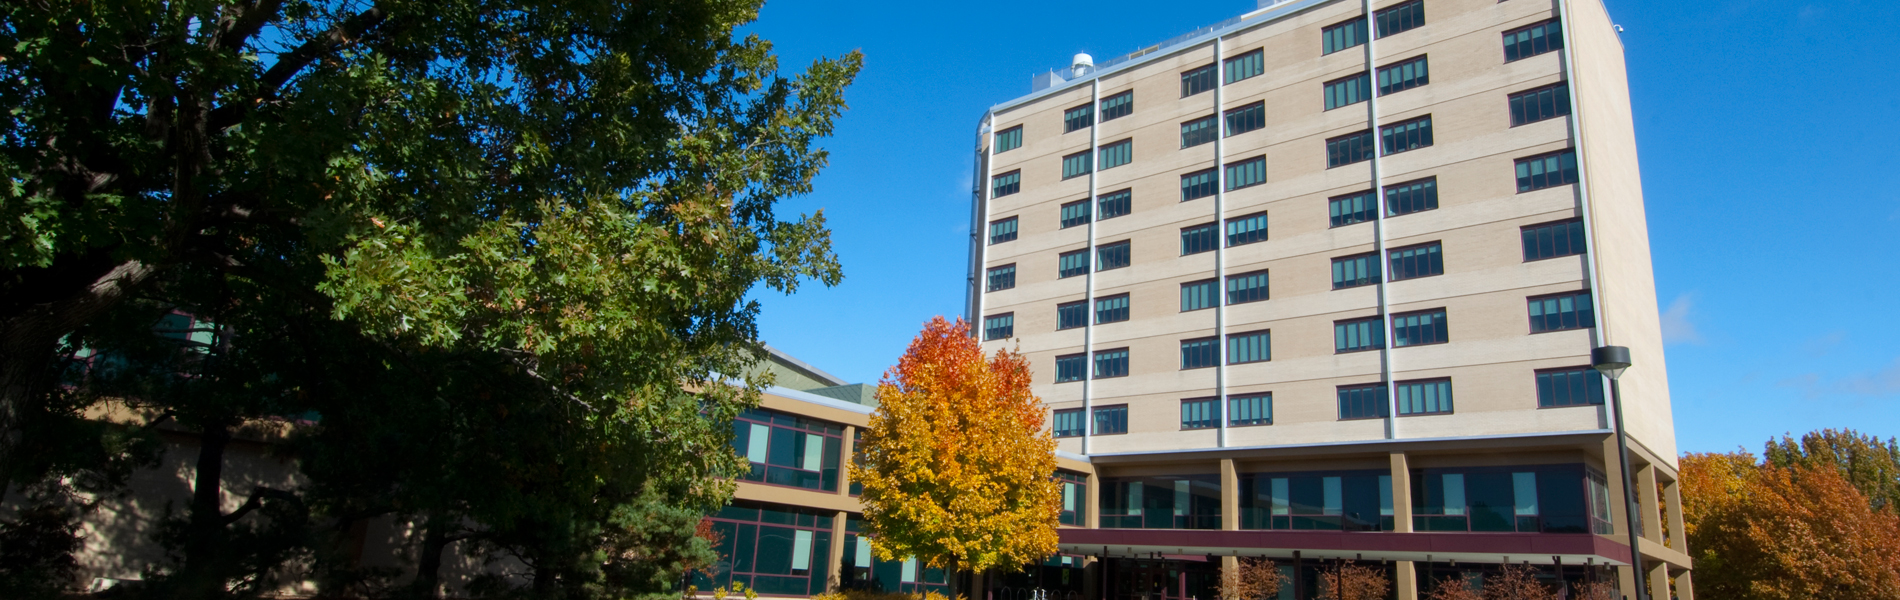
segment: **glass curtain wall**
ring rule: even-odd
[[[734,433],[733,444],[735,450],[749,461],[751,469],[744,479],[752,482],[834,492],[838,489],[839,465],[842,448],[843,426],[769,410],[755,409],[742,412],[733,422]]]
[[[1100,527],[1107,528],[1150,529],[1219,529],[1221,525],[1221,500],[1220,479],[1218,475],[1182,475],[1178,476],[1128,477],[1101,480]]]

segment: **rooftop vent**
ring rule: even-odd
[[[1073,57],[1071,69],[1072,77],[1079,77],[1092,71],[1094,67],[1092,56],[1086,53],[1078,53]]]

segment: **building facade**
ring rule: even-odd
[[[1092,597],[1208,597],[1218,557],[1263,556],[1281,559],[1298,583],[1282,597],[1312,597],[1318,568],[1345,558],[1383,566],[1396,584],[1395,598],[1418,598],[1447,577],[1528,562],[1552,585],[1613,575],[1624,595],[1693,597],[1676,487],[1676,448],[1621,42],[1600,0],[1263,0],[1257,10],[1099,65],[1089,59],[1034,77],[1031,94],[991,107],[979,124],[967,310],[989,349],[1018,346],[1035,364],[1035,392],[1048,403],[1060,449],[1088,460],[1086,515],[1062,536],[1063,552],[1088,557]],[[1589,367],[1593,347],[1629,346],[1636,362],[1620,380],[1632,472],[1619,469],[1609,381]],[[1637,527],[1646,574],[1632,572],[1626,530]],[[1633,526],[1625,517],[1626,484],[1635,486],[1641,509]]]

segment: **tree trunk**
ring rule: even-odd
[[[958,592],[959,588],[958,581],[962,574],[959,568],[959,564],[955,557],[951,557],[946,566],[946,571],[947,597],[953,600],[959,599]],[[920,576],[919,581],[923,580]]]
[[[218,420],[205,425],[201,434],[195,481],[183,547],[184,560],[174,587],[174,596],[180,600],[218,598],[225,590],[221,565],[226,538],[225,514],[222,510],[222,470],[224,453],[231,438],[230,427],[226,421]]]
[[[440,591],[439,573],[445,548],[450,543],[447,533],[447,526],[441,523],[439,518],[431,518],[425,526],[425,532],[418,558],[416,578],[412,581],[413,597],[425,600],[432,600],[439,597]]]

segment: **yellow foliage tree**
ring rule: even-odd
[[[1054,439],[1045,428],[1045,407],[1031,392],[1028,359],[1007,349],[987,358],[962,318],[950,323],[938,316],[929,322],[878,386],[878,404],[849,473],[862,485],[866,531],[880,560],[915,557],[934,567],[956,571],[1018,568],[1056,553],[1061,489],[1055,479]]]

